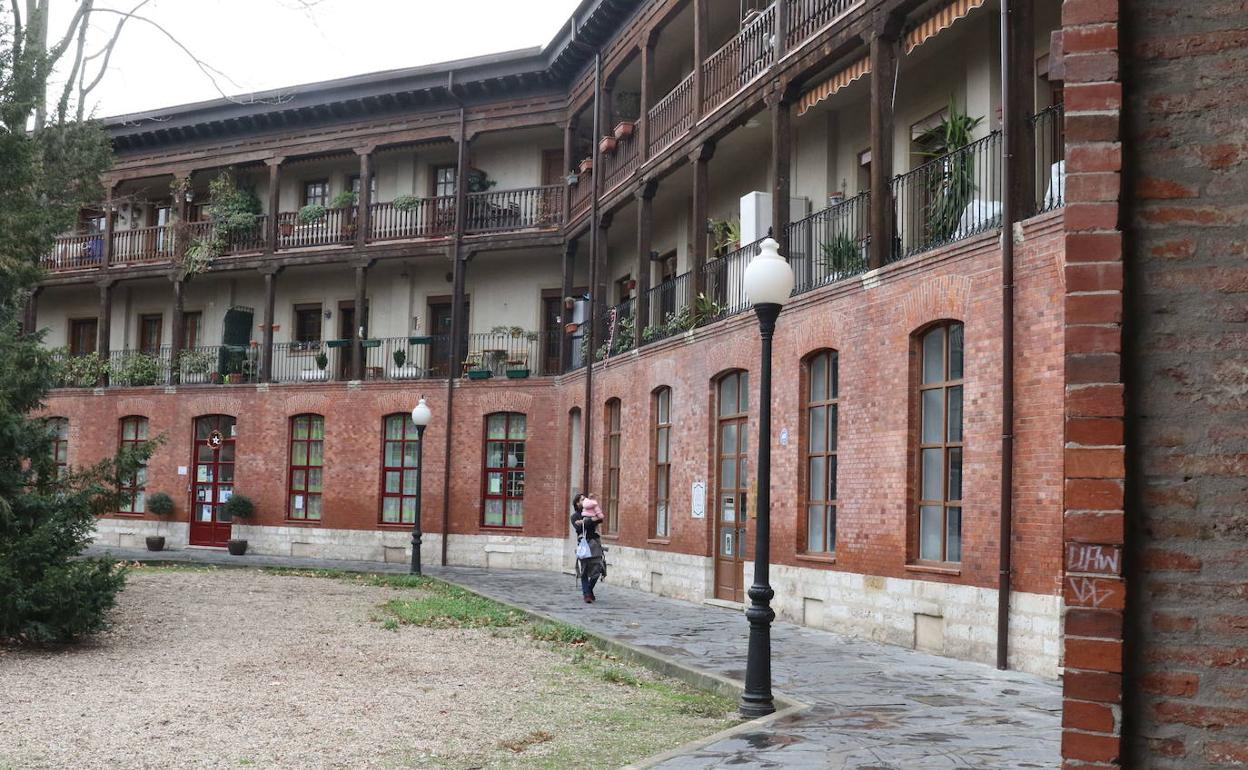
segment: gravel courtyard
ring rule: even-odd
[[[512,629],[432,628],[382,623],[381,603],[422,593],[418,590],[372,586],[346,580],[266,574],[255,570],[135,570],[113,614],[114,630],[76,647],[52,650],[0,649],[0,770],[118,768],[435,768],[617,766],[728,726],[726,714],[707,715],[678,707],[696,696],[633,667],[574,664],[571,648],[537,642]]]

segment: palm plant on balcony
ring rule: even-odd
[[[929,148],[923,155],[936,159],[934,171],[928,178],[926,194],[929,200],[925,208],[926,225],[931,242],[949,241],[956,233],[962,216],[978,189],[975,180],[974,158],[970,152],[958,152],[972,144],[974,129],[983,121],[983,117],[973,118],[957,108],[955,100],[951,97],[948,111],[942,121],[919,137],[917,142]]]
[[[858,242],[847,233],[842,232],[837,234],[829,241],[820,244],[821,253],[820,266],[828,277],[848,276],[862,271],[865,267],[865,256]]]

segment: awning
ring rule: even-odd
[[[933,12],[905,35],[904,44],[904,49],[907,54],[925,42],[984,4],[986,0],[954,0],[948,4]]]
[[[819,102],[828,98],[853,82],[870,73],[871,69],[869,56],[854,62],[817,86],[803,94],[798,105],[798,116],[802,115]]]

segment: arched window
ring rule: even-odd
[[[804,454],[804,487],[806,510],[806,527],[805,550],[811,554],[830,554],[835,551],[837,502],[838,390],[838,355],[836,351],[822,350],[808,357],[806,361],[804,404],[805,417]]]
[[[523,527],[524,512],[525,461],[527,430],[526,414],[506,412],[486,415],[483,461],[483,527]]]
[[[146,460],[135,473],[121,480],[119,488],[123,496],[119,509],[120,513],[140,514],[145,512],[145,493],[144,489],[147,478]],[[149,430],[148,418],[140,416],[129,416],[121,419],[119,434],[119,450],[136,449],[148,440]]]
[[[409,413],[386,415],[383,420],[381,524],[412,524],[415,518],[417,481],[420,470],[418,463],[418,430]]]
[[[63,478],[69,473],[68,454],[69,430],[69,419],[62,417],[47,418],[46,423],[53,435],[52,452],[58,478]]]
[[[653,393],[654,434],[653,457],[653,497],[654,501],[653,516],[653,535],[657,538],[667,538],[670,534],[671,455],[670,450],[672,421],[671,416],[671,387],[661,387]]]
[[[322,501],[324,450],[324,419],[321,415],[307,414],[293,417],[290,422],[290,458],[288,502],[288,519],[304,521],[319,521],[322,516]]]
[[[619,399],[614,398],[607,401],[605,410],[604,453],[604,475],[605,495],[604,506],[605,518],[603,532],[607,534],[619,534],[619,524],[620,472],[621,462],[621,403]]]
[[[917,456],[918,560],[932,562],[961,562],[962,538],[963,393],[963,324],[955,321],[944,321],[923,331],[919,341],[918,438]]]

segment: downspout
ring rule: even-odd
[[[448,556],[450,492],[450,482],[452,455],[452,421],[455,374],[459,350],[458,337],[462,330],[453,329],[448,362],[445,416],[446,433],[444,463],[443,500],[441,530],[440,565],[446,567]],[[457,200],[456,223],[452,253],[454,261],[453,268],[456,275],[460,273],[462,218],[464,214],[457,202],[463,199],[460,189],[462,178],[460,171],[466,161],[465,142],[465,109],[462,101],[455,99],[459,104],[457,172]],[[448,90],[454,99],[453,81],[448,80]],[[461,313],[452,307],[452,320]]]
[[[1003,174],[1001,235],[1002,313],[1002,362],[1001,391],[1002,395],[1001,436],[999,566],[997,634],[997,669],[1008,670],[1010,602],[1011,597],[1013,492],[1012,488],[1014,399],[1014,204],[1012,192],[1014,162],[1012,120],[1009,112],[1012,105],[1013,74],[1010,45],[1011,7],[1010,0],[1001,0],[1000,23]]]
[[[600,162],[601,104],[600,106],[602,69],[601,50],[595,52],[592,144],[593,172],[591,176],[593,188],[590,228],[591,249],[590,258],[590,297],[587,340],[585,380],[585,402],[582,421],[583,431],[582,482],[583,490],[590,490],[590,469],[592,462],[592,440],[593,368],[596,346],[595,336],[601,299],[598,289],[599,278],[600,220],[600,184],[602,176]]]

